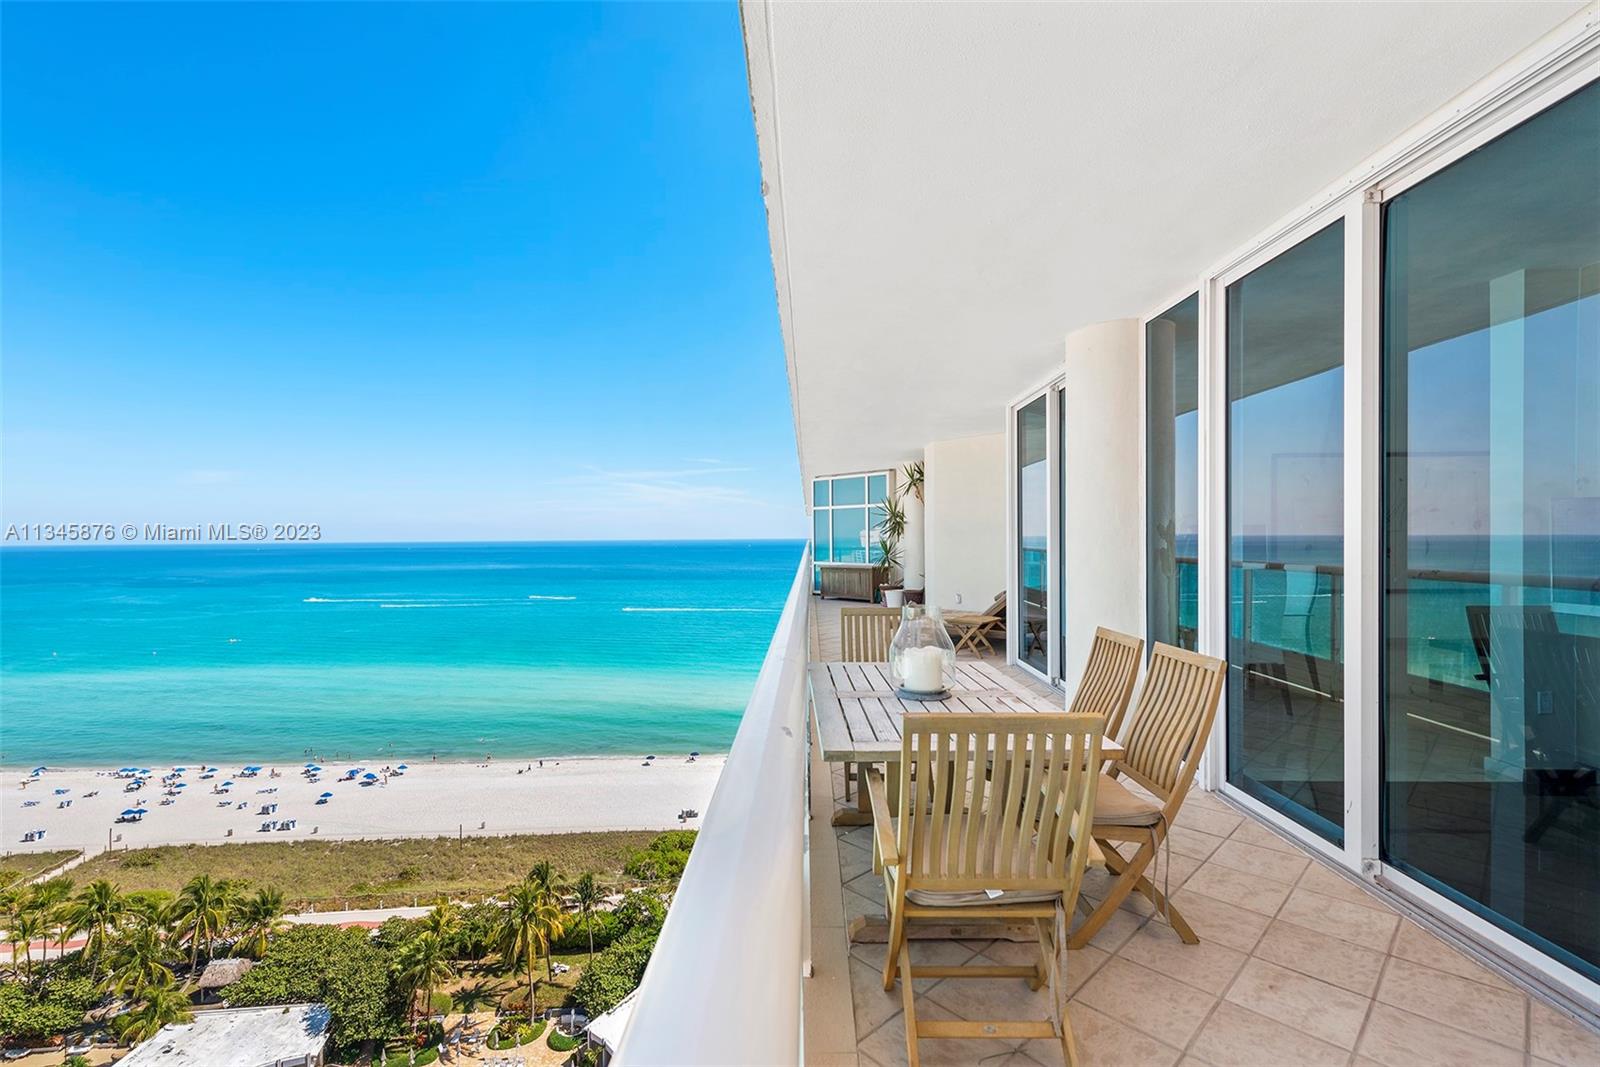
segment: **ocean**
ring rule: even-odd
[[[0,551],[0,764],[89,766],[321,758],[482,759],[727,751],[798,566],[804,542],[747,542],[447,544],[9,548]]]

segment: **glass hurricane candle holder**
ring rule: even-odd
[[[898,688],[900,695],[908,699],[941,700],[950,694],[944,680],[953,672],[956,658],[954,645],[937,611],[920,604],[904,605],[901,621],[889,648],[889,663],[891,678]]]

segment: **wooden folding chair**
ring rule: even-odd
[[[1105,866],[1116,878],[1107,897],[1068,939],[1068,948],[1081,948],[1098,932],[1132,891],[1137,890],[1164,912],[1184,943],[1197,944],[1199,939],[1177,910],[1144,874],[1167,836],[1193,780],[1215,716],[1226,671],[1226,662],[1157,642],[1123,745],[1125,751],[1100,777],[1091,834],[1104,853]],[[1117,842],[1136,843],[1138,847],[1132,858],[1125,858],[1114,848]],[[1137,783],[1156,798],[1154,802],[1127,789],[1122,778]]]
[[[1104,721],[1102,716],[1029,713],[970,714],[913,713],[904,718],[897,813],[890,810],[884,775],[874,767],[866,778],[874,816],[874,866],[885,876],[890,924],[883,980],[886,991],[901,982],[908,1058],[911,1067],[920,1064],[918,1040],[944,1038],[1059,1039],[1067,1064],[1079,1063],[1065,1000],[1056,930],[1074,911],[1087,859]],[[917,922],[964,923],[972,920],[1034,924],[1041,955],[1032,966],[912,966],[907,926]],[[1047,984],[1052,992],[1049,1020],[917,1021],[913,981],[928,978],[1022,978],[1035,990]]]
[[[1143,639],[1097,626],[1087,661],[1069,710],[1073,714],[1099,714],[1106,718],[1105,736],[1118,737],[1141,665],[1144,644]]]
[[[890,645],[900,623],[902,612],[900,608],[872,607],[845,607],[840,610],[841,659],[846,662],[887,662]],[[851,798],[851,787],[859,769],[855,763],[845,763],[845,799]]]
[[[872,607],[844,607],[840,611],[841,660],[848,662],[887,662],[890,644],[901,620],[902,612],[900,608]]]

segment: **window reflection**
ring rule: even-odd
[[[1227,288],[1229,596],[1228,774],[1231,783],[1337,843],[1343,840],[1343,716],[1341,630],[1343,539],[1343,226],[1336,222]]]
[[[1047,396],[1040,396],[1017,412],[1016,432],[1018,485],[1018,584],[1021,594],[1020,612],[1013,613],[1020,623],[1017,639],[1018,657],[1043,674],[1049,670],[1048,599],[1048,511]]]
[[[1196,293],[1146,324],[1147,438],[1147,586],[1149,643],[1162,642],[1193,650],[1197,647],[1198,597],[1198,297]]]
[[[1592,977],[1600,977],[1600,551],[1600,178],[1600,86],[1593,85],[1395,198],[1384,210],[1384,332],[1386,569],[1384,714],[1386,859]]]

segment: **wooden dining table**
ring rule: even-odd
[[[824,761],[863,764],[900,762],[903,719],[907,712],[1060,714],[1065,711],[1063,698],[1038,693],[996,667],[980,661],[957,661],[953,672],[947,673],[948,698],[940,701],[921,701],[898,697],[886,663],[858,662],[815,662],[808,669],[816,734]],[[986,936],[1025,942],[1036,936],[1030,924],[957,924],[921,926],[908,935],[917,938],[944,939]],[[887,940],[888,928],[884,918],[862,916],[852,921],[847,935],[852,943],[881,943]],[[837,809],[832,820],[835,826],[871,825],[872,817],[866,789],[857,788],[857,806]],[[1114,739],[1102,739],[1102,758],[1115,759],[1125,752]],[[1098,848],[1091,842],[1091,866],[1104,866]],[[889,775],[892,790],[898,785],[898,775]]]
[[[904,715],[909,712],[1062,714],[1065,709],[1060,697],[1041,695],[989,663],[962,660],[945,677],[949,698],[937,701],[922,701],[898,697],[886,663],[860,662],[815,662],[808,669],[816,731],[823,761],[862,764],[898,762],[902,749],[901,733]],[[833,825],[867,825],[872,819],[864,791],[858,790],[856,807],[836,810]],[[1122,748],[1108,737],[1102,741],[1102,755],[1109,759],[1122,755]]]

